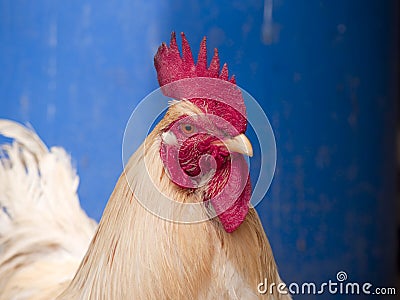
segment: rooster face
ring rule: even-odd
[[[248,174],[248,169],[243,154],[252,156],[252,147],[246,136],[238,131],[234,126],[218,115],[204,113],[191,102],[185,100],[173,103],[165,119],[174,119],[161,130],[160,156],[167,174],[172,181],[182,189],[199,190],[203,193],[203,201],[210,201],[226,230],[232,232],[243,220],[247,212],[251,189]]]
[[[154,58],[154,62],[160,86],[164,95],[176,99],[185,99],[172,105],[169,109],[165,118],[165,125],[161,135],[160,155],[166,172],[171,180],[181,188],[202,192],[203,201],[209,201],[214,209],[226,231],[231,232],[238,228],[245,218],[249,208],[251,189],[247,164],[242,154],[253,155],[250,143],[244,134],[247,124],[245,104],[241,92],[236,86],[234,75],[229,79],[228,68],[225,63],[220,71],[220,61],[217,49],[214,50],[214,55],[208,68],[206,39],[202,39],[196,65],[195,65],[190,45],[182,32],[182,56],[176,42],[176,36],[173,31],[169,47],[164,43],[160,46]]]

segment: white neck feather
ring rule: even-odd
[[[169,294],[174,299],[184,297],[194,298],[204,282],[199,281],[200,272],[208,275],[210,271],[204,265],[211,265],[212,255],[212,239],[211,225],[206,222],[195,224],[179,224],[162,219],[150,212],[136,199],[136,194],[141,200],[144,195],[146,204],[155,208],[161,194],[148,182],[151,177],[161,191],[168,196],[181,202],[190,201],[197,201],[198,197],[194,192],[189,196],[170,182],[163,170],[163,166],[158,152],[159,146],[159,139],[153,139],[154,143],[147,150],[145,156],[143,144],[131,158],[125,171],[120,177],[107,205],[95,236],[83,261],[76,275],[68,289],[61,295],[59,299],[147,299],[164,298]],[[172,206],[168,205],[159,208],[170,210],[168,214],[171,218],[184,211],[174,210]],[[146,162],[150,163],[146,171]],[[186,293],[193,292],[192,297]],[[189,270],[188,266],[195,267]]]

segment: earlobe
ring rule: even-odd
[[[177,138],[176,137],[174,133],[169,130],[170,131],[163,132],[161,136],[163,142],[169,145],[173,145],[177,146],[178,144]]]

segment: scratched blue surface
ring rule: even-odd
[[[172,30],[185,32],[195,52],[202,37],[208,35],[210,55],[213,47],[218,47],[222,61],[227,61],[239,84],[258,100],[269,117],[276,135],[278,158],[275,178],[265,199],[257,208],[271,242],[283,279],[289,282],[324,282],[335,278],[338,271],[346,271],[350,281],[370,282],[376,286],[392,286],[395,281],[395,170],[394,133],[395,122],[394,75],[394,15],[395,1],[286,1],[282,0],[222,1],[173,1],[169,4],[161,4],[156,1],[22,1],[0,0],[0,117],[30,123],[49,146],[60,145],[70,152],[81,179],[79,193],[83,208],[97,221],[122,169],[121,146],[125,125],[135,105],[158,85],[153,67],[153,56],[159,44],[168,39]],[[341,296],[324,294],[323,299],[337,298]],[[315,299],[308,294],[295,299]]]

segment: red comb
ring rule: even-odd
[[[159,48],[155,56],[154,61],[155,67],[157,71],[158,79],[160,86],[182,79],[187,78],[202,77],[217,78],[225,80],[235,84],[235,77],[233,76],[228,80],[228,70],[226,62],[223,67],[220,73],[220,61],[217,48],[214,51],[214,55],[208,68],[207,67],[207,53],[206,38],[205,36],[201,42],[197,62],[197,64],[194,63],[192,52],[184,33],[181,33],[182,41],[182,57],[181,57],[177,44],[175,32],[172,32],[169,48],[164,42]]]
[[[158,80],[164,94],[170,97],[178,99],[187,99],[199,107],[205,112],[220,116],[232,124],[238,132],[245,132],[247,125],[245,107],[241,92],[236,86],[236,81],[234,75],[229,79],[227,64],[224,64],[220,73],[220,61],[217,48],[214,50],[214,54],[209,67],[207,67],[207,54],[206,37],[201,41],[197,64],[195,64],[190,46],[183,32],[181,33],[182,41],[182,57],[177,45],[175,32],[172,32],[169,48],[164,42],[159,48],[154,58],[154,63],[157,73]],[[184,82],[177,82],[181,79],[194,79],[198,78],[200,80],[188,80]],[[219,79],[217,84],[212,79]],[[175,85],[168,85],[175,82]]]

